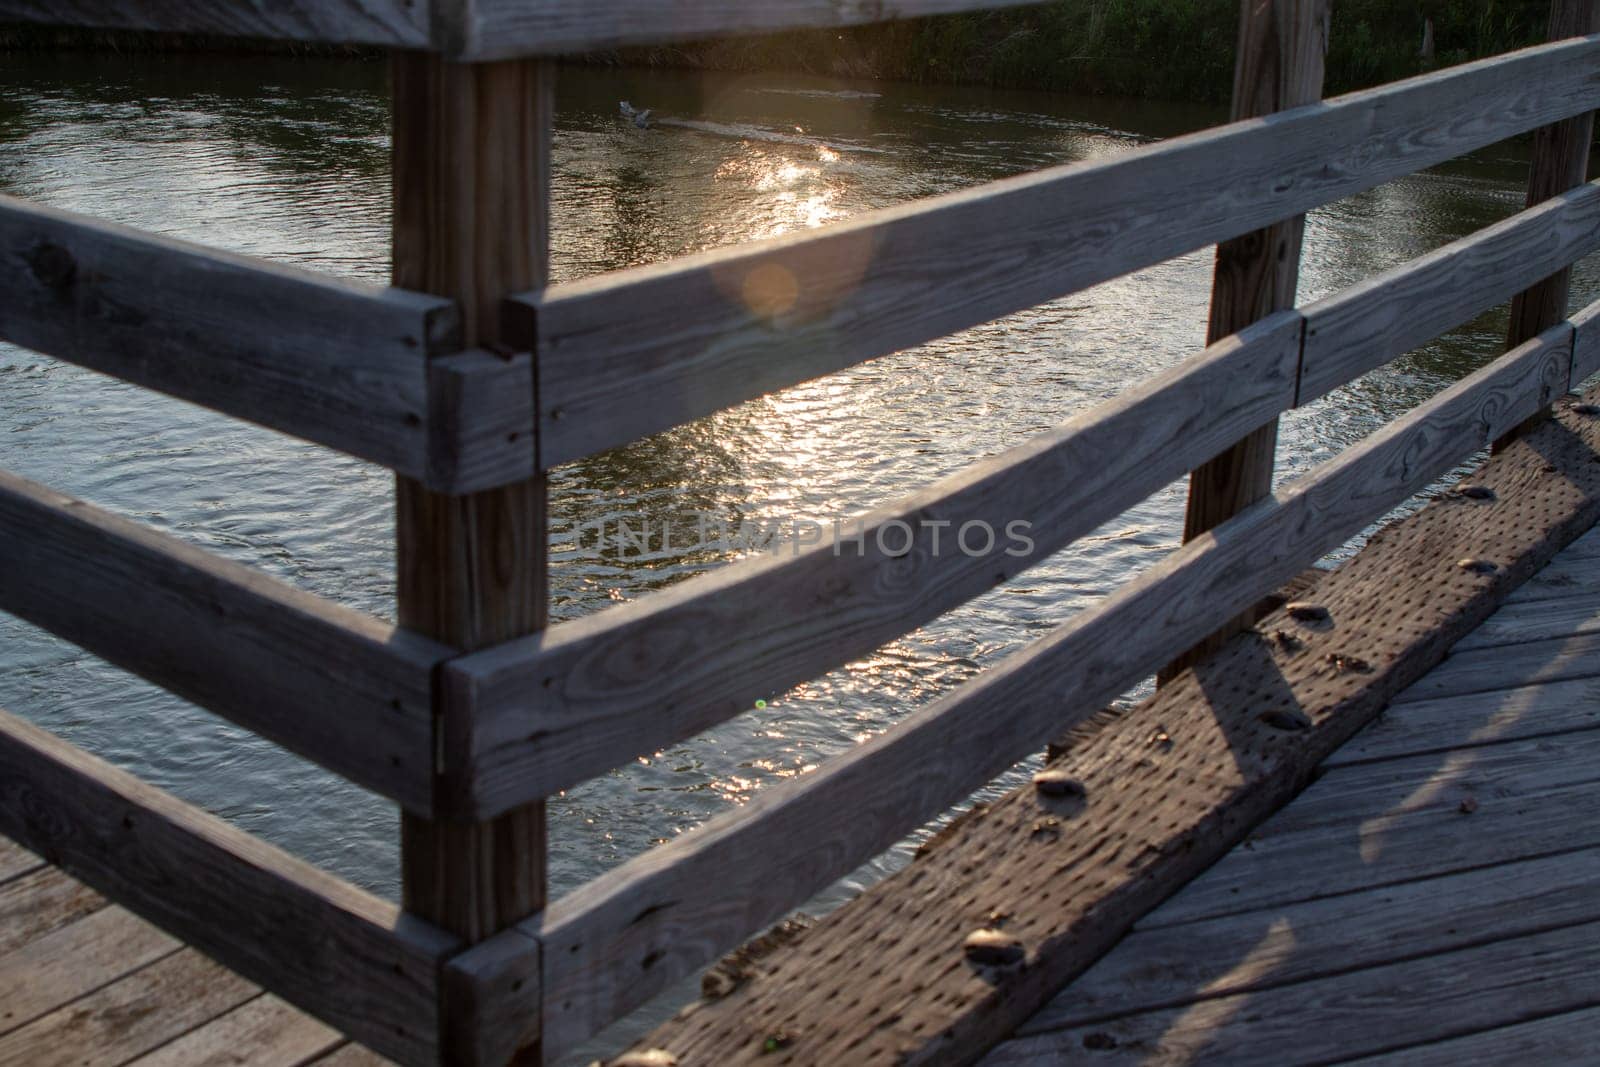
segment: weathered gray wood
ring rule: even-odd
[[[1600,727],[1600,678],[1568,680],[1440,699],[1415,700],[1396,704],[1324,762],[1325,768],[1569,732]]]
[[[99,990],[0,1037],[0,1064],[4,1067],[81,1067],[85,1064],[122,1064],[259,994],[249,982],[193,950],[185,949],[159,960]]]
[[[534,433],[534,391],[532,358],[527,353],[500,355],[484,351],[471,351],[433,359],[428,363],[431,429],[427,483],[433,491],[458,496],[525,481],[537,474]]]
[[[348,1044],[327,1055],[312,1061],[307,1067],[387,1067],[391,1062],[356,1044]]]
[[[1600,1007],[1548,1016],[1524,1023],[1470,1033],[1460,1037],[1406,1048],[1400,1051],[1350,1061],[1351,1067],[1499,1067],[1516,1062],[1532,1064],[1576,1064],[1593,1053],[1595,1033],[1600,1026]]]
[[[0,837],[0,885],[38,869],[44,865],[44,861],[32,853],[11,841]]]
[[[1492,618],[1457,644],[1456,650],[1460,652],[1582,635],[1600,633],[1600,593],[1588,596],[1505,606]]]
[[[1453,328],[1600,247],[1600,185],[1588,184],[1564,193],[1476,233],[1305,307],[1306,325],[1305,350],[1298,403],[1303,405]]]
[[[1397,698],[1396,702],[1460,696],[1534,684],[1600,676],[1600,635],[1578,635],[1505,647],[1480,649],[1456,654]]]
[[[439,0],[277,0],[249,2],[238,0],[0,0],[0,21],[20,21],[50,25],[227,35],[318,42],[342,42],[412,48],[427,47],[430,42],[430,8]]]
[[[1592,556],[1574,554],[1569,549],[1516,590],[1508,600],[1508,605],[1542,601],[1600,596],[1600,568]]]
[[[1189,923],[1135,931],[1015,1032],[1020,1037],[1080,1026],[1100,1020],[1278,986],[1545,930],[1600,920],[1600,895],[1593,890],[1600,873],[1600,852],[1585,850],[1384,886],[1386,854],[1373,858],[1371,875],[1382,888]]]
[[[36,939],[108,906],[104,897],[54,868],[42,868],[0,887],[0,952],[7,953],[20,949]]]
[[[855,218],[821,230],[553,287],[513,303],[533,313],[516,328],[517,344],[540,351],[539,408],[541,463],[549,467],[671,427],[752,397],[945,335],[1252,230],[1567,115],[1596,107],[1600,89],[1592,76],[1600,39],[1534,48],[1330,101],[1155,144],[1105,160],[1054,168]]]
[[[810,27],[838,27],[905,18],[1017,6],[1038,0],[764,0],[758,4],[745,0],[602,0],[468,0],[456,6],[453,23],[441,32],[440,46],[459,59],[484,60],[529,55],[551,56],[636,44],[652,44],[724,35],[749,34]]]
[[[1049,432],[861,518],[863,546],[834,541],[830,530],[806,549],[783,549],[539,635],[454,661],[445,670],[449,697],[471,711],[459,717],[473,729],[445,761],[460,776],[465,808],[480,817],[561,790],[746,711],[755,695],[778,691],[847,662],[1000,583],[1140,501],[1279,412],[1292,397],[1299,344],[1299,316],[1287,311],[1220,342],[1198,357]],[[973,522],[987,523],[996,541],[987,552],[968,555],[957,540]],[[1024,520],[1031,548],[1008,538],[1008,523]]]
[[[543,943],[545,1049],[564,1050],[795,905],[1002,771],[1072,721],[1092,714],[1159,666],[1174,648],[1194,641],[1289,578],[1559,392],[1566,382],[1571,331],[1555,330],[1464,380],[1351,450],[1183,548],[1057,630],[881,735],[790,784],[763,792],[741,807],[596,879],[521,928]]]
[[[393,907],[129,776],[16,718],[0,712],[0,831],[42,854],[119,903],[348,1034],[406,1063],[431,1063],[438,1054],[437,971],[441,960],[458,946],[453,938],[399,912]]]
[[[426,357],[460,348],[458,315],[451,301],[398,289],[379,289],[153,236],[0,196],[0,339],[280,430],[417,477],[470,483],[494,463],[513,462],[497,452],[526,453],[528,447],[476,439],[443,442],[449,450],[439,462],[430,462],[430,445],[440,425],[456,425],[431,414]],[[438,468],[459,453],[470,462],[465,473]],[[526,372],[506,374],[506,393],[525,386]],[[518,430],[531,433],[531,416]]]
[[[1254,830],[1245,845],[1230,852],[1171,899],[1139,921],[1137,929],[1184,925],[1227,915],[1277,908],[1415,879],[1436,877],[1475,867],[1525,860],[1600,845],[1596,762],[1600,747],[1592,730],[1572,734],[1489,745],[1456,756],[1435,754],[1337,768],[1308,788],[1301,798]],[[1470,799],[1471,813],[1460,809]]]
[[[1237,121],[1309,104],[1321,98],[1330,12],[1327,0],[1241,0],[1230,118]],[[1271,313],[1295,306],[1305,216],[1298,215],[1218,245],[1207,328],[1207,342],[1213,342]],[[1183,536],[1192,539],[1269,495],[1273,487],[1279,426],[1276,417],[1196,468],[1190,477]],[[1250,612],[1230,621],[1163,667],[1156,676],[1158,686],[1256,621]]]
[[[0,957],[0,1034],[6,1033],[150,963],[179,950],[179,942],[120,907],[108,905]]]
[[[1600,371],[1600,302],[1595,302],[1571,316],[1569,320],[1576,330],[1571,386],[1575,390],[1591,376]]]
[[[1587,923],[1324,979],[1111,1020],[1007,1042],[982,1061],[983,1067],[1061,1064],[1064,1057],[1080,1055],[1092,1033],[1095,1063],[1114,1067],[1224,1063],[1232,1067],[1286,1067],[1329,1062],[1408,1047],[1527,1019],[1531,1016],[1591,1007],[1600,995],[1600,923]]]
[[[431,811],[433,784],[432,669],[450,654],[447,648],[285,585],[254,570],[0,471],[0,607],[417,811]]]
[[[129,1067],[232,1067],[246,1063],[252,1067],[298,1067],[309,1059],[343,1044],[339,1033],[303,1014],[279,998],[266,993],[135,1060]]]

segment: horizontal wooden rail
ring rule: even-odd
[[[1569,388],[1575,390],[1587,379],[1600,371],[1600,301],[1596,301],[1570,318],[1575,330],[1574,350]]]
[[[437,1063],[438,965],[458,945],[451,936],[403,915],[394,907],[128,775],[5,712],[0,712],[0,830],[121,904],[297,1006],[404,1064]]]
[[[149,235],[0,195],[0,339],[294,435],[384,465],[446,491],[466,491],[527,476],[533,462],[531,373],[526,366],[477,352],[431,360],[460,347],[455,304],[432,296],[366,286]],[[455,413],[463,392],[451,387],[463,376],[485,384],[470,393],[488,415],[465,419]]]
[[[253,570],[0,471],[0,607],[418,812],[432,811],[434,760],[432,671],[450,649],[279,583]]]
[[[1585,184],[1489,227],[1303,308],[1307,322],[1298,403],[1305,404],[1455,327],[1600,248],[1600,184]]]
[[[600,877],[522,925],[451,961],[452,981],[494,1000],[482,1012],[512,1031],[542,1014],[545,1054],[561,1053],[772,921],[1148,676],[1168,658],[1275,588],[1566,390],[1574,330],[1564,323],[1501,358],[1235,518],[1189,543],[1096,606],[881,735],[796,781],[762,792],[745,805]],[[543,1005],[524,999],[517,1014],[504,975],[520,973],[543,951]]]
[[[466,727],[466,736],[447,739],[446,772],[465,812],[481,819],[581,782],[735,716],[754,700],[830,670],[984,592],[1113,518],[1288,407],[1293,397],[1303,320],[1284,311],[1208,348],[1204,353],[1053,430],[846,525],[837,544],[830,529],[820,543],[742,562],[627,605],[453,661],[446,667],[445,698],[465,704],[469,713],[445,717]],[[987,551],[968,555],[961,543],[984,549],[986,537],[968,534],[967,523],[988,524]],[[1026,548],[1005,533],[1016,520],[1025,521]]]
[[[430,9],[443,0],[420,4],[407,0],[273,0],[269,3],[238,0],[0,0],[0,23],[11,21],[124,30],[172,32],[316,42],[354,43],[423,49],[431,44]]]
[[[1520,51],[1328,101],[1165,141],[1105,160],[1058,167],[880,211],[802,235],[717,251],[559,286],[513,300],[509,317],[518,345],[538,349],[540,461],[546,468],[646,436],[762,394],[961,330],[1238,235],[1600,104],[1600,38],[1582,38]]]

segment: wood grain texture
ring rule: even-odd
[[[431,38],[428,0],[204,0],[0,0],[0,21],[34,22],[46,25],[209,34],[316,42],[352,43],[399,47],[427,47]]]
[[[431,811],[433,787],[432,670],[450,650],[362,614],[338,607],[258,572],[0,471],[0,607],[416,811]]]
[[[516,300],[526,313],[511,336],[519,347],[538,350],[540,463],[550,467],[663,430],[753,397],[973,326],[1272,223],[1597,104],[1600,84],[1593,76],[1600,40],[1588,39],[1531,49],[1376,89],[1151,145],[1105,160],[1059,167],[853,218],[820,230],[566,284]]]
[[[1600,920],[1600,895],[1593,892],[1594,878],[1600,874],[1600,853],[1586,850],[1385,885],[1384,854],[1369,865],[1377,888],[1339,896],[1130,933],[1117,947],[1017,1030],[1018,1038],[1084,1026],[1093,1022],[1321,978],[1339,973]],[[1320,798],[1337,797],[1337,790],[1322,790]]]
[[[1593,109],[1535,130],[1526,203],[1531,207],[1585,182],[1593,135]],[[1571,271],[1565,267],[1513,297],[1506,346],[1510,349],[1566,318]],[[1548,36],[1553,41],[1593,34],[1600,30],[1600,3],[1595,0],[1552,0]]]
[[[0,952],[10,953],[57,929],[70,924],[107,906],[105,898],[55,868],[47,867],[0,887]]]
[[[1600,676],[1600,635],[1576,635],[1509,646],[1465,651],[1457,653],[1406,692],[1396,697],[1397,702],[1459,696],[1503,690],[1508,687]]]
[[[461,804],[480,816],[550,794],[692,735],[749,708],[751,701],[830,670],[992,588],[1134,505],[1281,410],[1292,396],[1299,345],[1299,316],[1285,312],[1049,432],[861,518],[862,547],[823,536],[811,547],[780,550],[539,635],[454,661],[446,668],[446,697],[464,708],[458,719],[474,727],[465,739],[447,738],[446,765],[459,769]],[[968,523],[987,523],[996,540],[987,552],[968,554],[958,547]],[[1007,538],[1009,523],[1023,520],[1030,547]]]
[[[1600,677],[1536,684],[1456,697],[1410,701],[1390,706],[1382,716],[1323,763],[1325,769],[1410,755],[1486,745],[1600,727]]]
[[[1600,300],[1571,315],[1570,320],[1574,326],[1577,334],[1575,341],[1571,388],[1576,390],[1589,378],[1600,371]]]
[[[1507,606],[1456,645],[1458,651],[1464,652],[1479,649],[1558,639],[1566,637],[1600,633],[1600,593],[1586,597],[1565,598],[1557,602],[1540,602]]]
[[[1241,0],[1231,117],[1236,122],[1310,104],[1321,98],[1330,9],[1328,0]],[[1303,214],[1218,244],[1207,330],[1208,343],[1228,335],[1272,313],[1295,305],[1304,223]],[[1186,510],[1183,539],[1192,539],[1269,495],[1273,488],[1278,432],[1277,419],[1272,419],[1193,471]],[[1227,623],[1157,673],[1161,685],[1187,666],[1254,622],[1248,614]]]
[[[428,488],[434,492],[459,496],[526,481],[536,476],[533,364],[529,353],[503,355],[479,350],[432,359],[429,364],[430,434]]]
[[[896,19],[1017,6],[1037,0],[763,0],[759,4],[741,0],[603,0],[466,0],[457,7],[456,21],[440,34],[439,46],[458,59],[489,60],[531,55],[549,56],[638,44],[654,44],[716,36],[765,33],[789,29],[850,26]]]
[[[82,1067],[86,1064],[121,1064],[258,995],[258,990],[244,979],[190,948],[166,957],[76,1001],[0,1037],[0,1065],[7,1067]]]
[[[279,998],[266,993],[133,1061],[130,1067],[300,1067],[307,1060],[344,1043],[337,1032],[303,1014]]]
[[[1298,404],[1304,405],[1502,302],[1526,286],[1600,248],[1600,185],[1587,184],[1560,194],[1503,221],[1316,302],[1303,309],[1307,320]]]
[[[1305,790],[1305,804],[1293,803],[1254,830],[1247,840],[1160,907],[1139,919],[1136,929],[1186,925],[1223,916],[1274,909],[1460,871],[1594,848],[1600,838],[1594,815],[1600,805],[1595,789],[1597,744],[1594,730],[1509,741],[1459,752],[1431,753],[1339,767]],[[1346,809],[1324,807],[1318,797],[1347,803]],[[1469,815],[1460,808],[1469,797],[1477,807]]]
[[[1464,524],[1453,497],[1404,522],[1318,585],[1317,600],[1331,610],[1332,626],[1309,630],[1276,613],[1261,628],[1294,633],[1294,650],[1248,632],[1066,758],[1087,793],[1082,809],[1054,809],[1031,789],[1020,789],[943,833],[916,863],[850,904],[758,968],[758,975],[723,1000],[704,1001],[642,1042],[671,1049],[684,1062],[796,1064],[901,1055],[903,1062],[969,1062],[1108,948],[1132,922],[1217,857],[1308,780],[1317,761],[1381,708],[1389,695],[1432,665],[1522,577],[1600,516],[1600,472],[1593,463],[1600,431],[1583,438],[1563,423],[1478,476],[1521,500],[1485,504],[1499,513]],[[1405,486],[1419,486],[1540,402],[1538,386],[1515,390],[1521,405],[1493,402],[1494,418],[1482,419],[1471,379],[1173,556],[1187,589],[1169,584],[1150,621],[1123,615],[1108,630],[1120,651],[1193,611],[1227,609],[1229,590],[1294,573],[1279,558],[1318,549],[1318,538],[1385,510]],[[710,920],[700,909],[706,888],[749,868],[783,881],[808,838],[790,832],[768,854],[749,846],[717,867],[703,867],[693,899],[681,890],[628,901],[660,908],[621,913],[624,980],[638,982],[638,948],[660,953],[650,968],[667,968],[691,939],[706,939]],[[1075,649],[1068,666],[1032,677],[1039,716],[1062,726],[1132,679],[1106,667],[1102,651]],[[960,961],[962,938],[997,911],[1027,950],[1027,968],[993,986]],[[1035,711],[1026,700],[1004,702],[1006,717],[991,714],[981,743],[962,736],[922,757],[943,774]],[[875,781],[868,801],[845,792],[850,822],[829,832],[862,834],[874,804],[890,806],[881,782],[905,782],[914,774],[900,765]],[[1473,574],[1448,562],[1474,537],[1507,561],[1498,575]],[[546,932],[547,983],[566,989],[557,964],[571,951],[555,926],[564,904],[556,904]],[[1287,707],[1305,713],[1307,729],[1286,731],[1260,715]],[[1325,656],[1354,653],[1377,666],[1370,672],[1332,668]],[[1145,580],[1139,578],[1101,609],[1114,612]],[[791,1035],[786,1049],[762,1054],[772,1033]],[[1530,378],[1547,383],[1566,366],[1557,360]],[[546,1005],[547,1033],[554,1032],[562,1002]],[[696,846],[693,832],[663,850]],[[1077,686],[1079,669],[1094,680]]]
[[[1501,1067],[1508,1063],[1577,1063],[1592,1052],[1595,1031],[1600,1025],[1600,1008],[1585,1008],[1498,1028],[1474,1031],[1459,1037],[1350,1061],[1351,1067]]]
[[[1156,669],[1175,648],[1191,643],[1292,576],[1557,393],[1566,379],[1571,331],[1554,331],[1471,376],[1328,464],[1176,552],[1110,597],[978,678],[802,779],[760,794],[739,809],[617,868],[555,904],[522,929],[543,942],[545,1048],[566,1049],[767,923],[1002,771],[1071,722],[1087,717]],[[1008,984],[1003,1008],[966,990],[949,1002],[968,1008],[930,1009],[940,1020],[928,1031],[828,1027],[828,1038],[783,1050],[770,1062],[827,1062],[843,1055],[844,1041],[911,1043],[924,1055],[960,1061],[978,1041],[1002,1033],[1049,991],[1030,978],[1025,996]],[[748,1017],[749,1002],[735,995],[652,1037],[684,1055],[731,1063],[763,1052],[751,1028],[776,1024],[805,993],[785,985],[774,1001]],[[1491,579],[1452,567],[1450,587],[1468,586],[1468,603],[1485,612]],[[1231,843],[1221,836],[1204,848],[1185,849],[1172,862],[1187,876]],[[1252,720],[1242,725],[1273,759],[1288,759],[1276,731]],[[1312,765],[1294,757],[1278,775],[1299,785]],[[948,964],[920,959],[901,974],[947,974]],[[1012,862],[1031,863],[1026,822]],[[1243,790],[1249,799],[1283,796],[1263,787]],[[1143,801],[1124,817],[1149,817]],[[1588,519],[1600,512],[1598,490]]]
[[[437,1052],[437,968],[458,943],[443,933],[397,913],[395,908],[129,776],[16,718],[0,712],[0,830],[124,906],[349,1035],[406,1063],[433,1063]]]
[[[463,65],[412,52],[393,56],[394,281],[408,288],[444,294],[461,304],[465,341],[501,350],[501,302],[511,290],[543,286],[547,280],[554,67],[529,61]],[[522,442],[528,465],[524,479],[466,495],[444,496],[405,478],[396,479],[396,526],[399,616],[403,625],[468,651],[534,632],[546,624],[548,610],[546,484],[532,469],[532,440]],[[543,908],[546,894],[545,810],[541,799],[484,822],[401,817],[401,879],[403,907],[472,944]],[[472,1064],[479,1047],[479,1016],[440,990],[438,1037],[442,1062]],[[441,740],[462,732],[459,711],[439,702],[435,709]],[[522,373],[513,403],[531,404],[531,366],[525,359],[514,364]],[[453,366],[464,401],[481,396],[470,367]],[[536,1040],[522,1058],[541,1063],[535,1024],[517,1035]],[[464,402],[460,412],[468,429],[481,425],[476,405]]]
[[[1007,1042],[982,1061],[983,1067],[1061,1065],[1064,1056],[1080,1053],[1091,1033],[1099,1035],[1093,1062],[1118,1067],[1224,1063],[1232,1067],[1284,1067],[1324,1063],[1411,1047],[1487,1028],[1521,1022],[1538,1013],[1558,1013],[1591,1007],[1600,996],[1600,923],[1586,923],[1258,993],[1236,995]]]
[[[0,337],[25,347],[421,477],[428,473],[428,400],[425,361],[429,353],[459,348],[457,315],[449,301],[396,289],[378,289],[153,236],[6,197],[0,201]]]
[[[108,905],[0,957],[0,1035],[14,1029],[180,949],[179,942],[120,907]]]

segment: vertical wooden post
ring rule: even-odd
[[[1530,207],[1586,182],[1594,116],[1590,112],[1535,130],[1526,205]],[[1567,314],[1571,268],[1564,269],[1513,297],[1507,339],[1507,350],[1526,342],[1564,319]],[[1552,0],[1547,37],[1552,41],[1600,32],[1600,0]],[[1548,408],[1495,442],[1496,451],[1531,427],[1549,417]]]
[[[1242,0],[1231,118],[1237,121],[1315,102],[1321,98],[1330,0]],[[1304,220],[1301,215],[1218,245],[1207,337],[1208,344],[1227,336],[1272,313],[1294,306]],[[1271,493],[1278,425],[1274,419],[1192,473],[1184,533],[1185,542],[1195,538]],[[1249,624],[1241,618],[1189,651],[1161,672],[1158,680],[1165,682],[1199,657]]]
[[[552,68],[536,60],[454,65],[429,54],[403,53],[393,59],[393,279],[398,286],[452,297],[461,303],[467,345],[493,345],[499,340],[501,300],[509,293],[540,287],[547,281],[549,150],[552,125]],[[547,620],[545,485],[543,478],[458,498],[437,494],[404,477],[397,480],[398,611],[400,624],[464,650],[478,649],[545,627]],[[540,802],[479,825],[401,816],[403,907],[472,943],[540,910],[545,904],[545,812]],[[518,1062],[538,1062],[535,1050]]]

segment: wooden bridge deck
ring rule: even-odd
[[[1593,1057],[1600,1006],[1600,606],[1600,530],[1571,545],[1427,676],[1397,697],[1384,714],[1326,761],[1320,780],[1257,829],[1248,841],[1139,922],[1120,944],[983,1061],[987,1067],[1070,1062],[1101,1064],[1406,1064],[1584,1063]]]
[[[1327,760],[1319,780],[1210,870],[1141,921],[1119,945],[983,1061],[989,1067],[1049,1063],[1408,1064],[1577,1062],[1590,1052],[1600,1003],[1600,655],[1600,529],[1572,544],[1377,720]],[[13,844],[0,840],[0,1065],[137,1064],[141,1067],[240,1064],[363,1067],[386,1062],[181,944]]]

